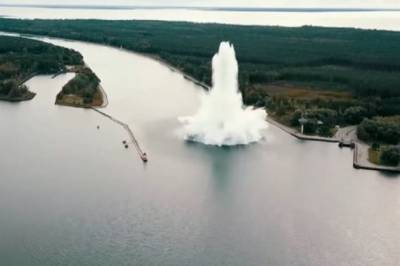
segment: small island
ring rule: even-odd
[[[77,66],[71,70],[76,73],[76,76],[71,80],[63,87],[61,92],[57,95],[56,100],[56,104],[77,107],[95,107],[102,106],[104,101],[102,93],[100,89],[100,79],[93,73],[91,69],[85,66]]]
[[[82,55],[76,51],[39,41],[26,38],[7,36],[0,36],[0,100],[12,102],[17,102],[30,100],[35,97],[35,93],[30,91],[24,83],[34,76],[39,75],[59,74],[69,72],[73,72],[77,75],[64,86],[62,90],[57,97],[56,103],[78,107],[99,106],[103,105],[103,94],[99,87],[100,80],[84,63]],[[68,99],[74,99],[73,101]]]

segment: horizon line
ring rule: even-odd
[[[322,8],[316,7],[259,7],[233,6],[178,6],[152,5],[92,5],[88,4],[82,5],[75,5],[39,4],[18,4],[0,3],[0,7],[9,7],[24,8],[24,7],[33,8],[66,9],[84,9],[115,10],[123,10],[146,9],[186,9],[191,10],[214,11],[223,11],[246,12],[396,12],[400,11],[400,8],[355,8],[333,7],[326,7]]]

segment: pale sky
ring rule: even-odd
[[[168,0],[72,0],[68,1],[52,0],[0,0],[0,4],[42,4],[83,5],[143,5],[147,6],[151,5],[174,6],[235,6],[262,7],[314,7],[318,8],[331,7],[354,8],[400,8],[400,0],[246,0]]]

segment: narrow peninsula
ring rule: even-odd
[[[25,38],[10,36],[0,36],[0,100],[12,102],[17,102],[30,100],[35,97],[35,93],[30,91],[24,83],[35,75],[48,75],[52,74],[56,75],[61,73],[70,72],[76,73],[75,77],[65,85],[57,97],[56,104],[60,104],[80,107],[101,106],[103,103],[103,94],[100,89],[100,79],[84,63],[82,55],[76,51],[36,40]]]

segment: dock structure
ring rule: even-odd
[[[269,117],[267,117],[267,122],[279,128],[285,132],[301,140],[312,141],[319,141],[323,142],[338,143],[339,148],[346,147],[350,147],[353,151],[353,167],[356,169],[373,170],[385,172],[389,172],[399,174],[400,172],[400,166],[396,167],[384,166],[380,165],[376,165],[368,161],[368,151],[369,147],[367,144],[360,142],[354,135],[357,127],[349,127],[345,132],[340,134],[336,134],[336,136],[331,138],[327,137],[314,136],[310,136],[302,134],[296,130],[287,126],[281,124],[277,122]]]
[[[123,127],[128,133],[129,136],[132,144],[134,145],[137,152],[140,158],[143,162],[148,162],[147,155],[142,149],[139,144],[139,143],[134,135],[132,130],[130,129],[129,125],[125,123],[98,109],[93,107],[91,107],[91,109],[104,116]]]
[[[333,143],[339,143],[340,141],[339,139],[335,138],[328,137],[314,136],[306,135],[301,133],[294,129],[277,122],[269,117],[267,115],[266,121],[271,124],[274,125],[282,130],[287,133],[301,140],[315,141]]]

